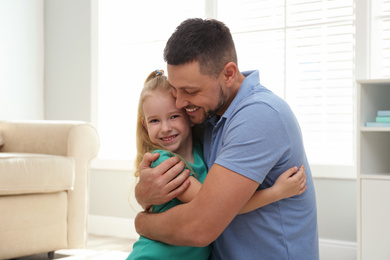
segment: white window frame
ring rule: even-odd
[[[371,52],[370,47],[370,28],[371,24],[370,21],[371,1],[359,0],[355,0],[356,27],[355,64],[355,79],[364,79],[369,78],[371,74],[370,71],[372,60],[370,56]],[[92,44],[92,62],[93,66],[92,71],[92,89],[91,93],[92,105],[92,123],[97,124],[98,116],[97,101],[98,93],[97,70],[97,35],[98,31],[97,29],[98,21],[97,12],[98,5],[97,0],[93,0],[91,3],[91,24],[92,30],[91,34]],[[312,172],[314,178],[327,179],[356,179],[356,164],[352,165],[310,165]],[[133,170],[133,160],[104,160],[97,158],[91,162],[91,168],[100,170],[104,169],[108,170],[125,171],[129,171]],[[206,0],[206,16],[215,16],[215,9],[217,5],[217,0],[208,1]],[[354,111],[356,111],[356,107],[354,107]]]

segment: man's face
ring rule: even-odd
[[[223,75],[220,75],[217,79],[203,74],[200,71],[198,62],[193,62],[182,65],[168,65],[168,77],[169,81],[172,86],[172,93],[176,100],[176,107],[179,109],[185,109],[192,122],[199,124],[203,122],[207,119],[215,115],[222,115],[227,107],[227,98],[223,91]]]

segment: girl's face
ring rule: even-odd
[[[149,137],[153,143],[162,147],[165,149],[183,156],[190,152],[192,153],[192,142],[191,123],[186,113],[183,109],[177,109],[175,105],[175,100],[170,92],[155,91],[145,98],[143,105],[144,117],[142,122],[148,133]]]

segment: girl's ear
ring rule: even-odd
[[[141,122],[146,131],[148,131],[147,127],[147,123],[146,125],[144,118],[142,116],[141,121]]]
[[[224,68],[224,75],[223,73],[225,84],[226,82],[226,86],[229,87],[233,86],[233,84],[236,80],[237,74],[238,69],[236,64],[234,62],[230,62],[226,64]]]

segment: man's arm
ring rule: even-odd
[[[159,155],[158,154],[146,153],[139,167],[139,180],[135,188],[135,197],[144,210],[150,209],[151,205],[159,205],[167,202],[180,195],[189,187],[190,183],[188,180],[189,174],[188,170],[183,170],[185,165],[177,156],[166,160],[156,167],[154,168],[150,168],[151,163],[157,159]]]
[[[170,244],[182,246],[206,246],[213,242],[223,231],[234,218],[256,190],[259,184],[256,182],[219,165],[214,164],[210,170],[200,191],[196,197],[188,203],[177,206],[172,208],[168,211],[157,214],[139,213],[136,218],[135,223],[137,232],[141,235]]]

